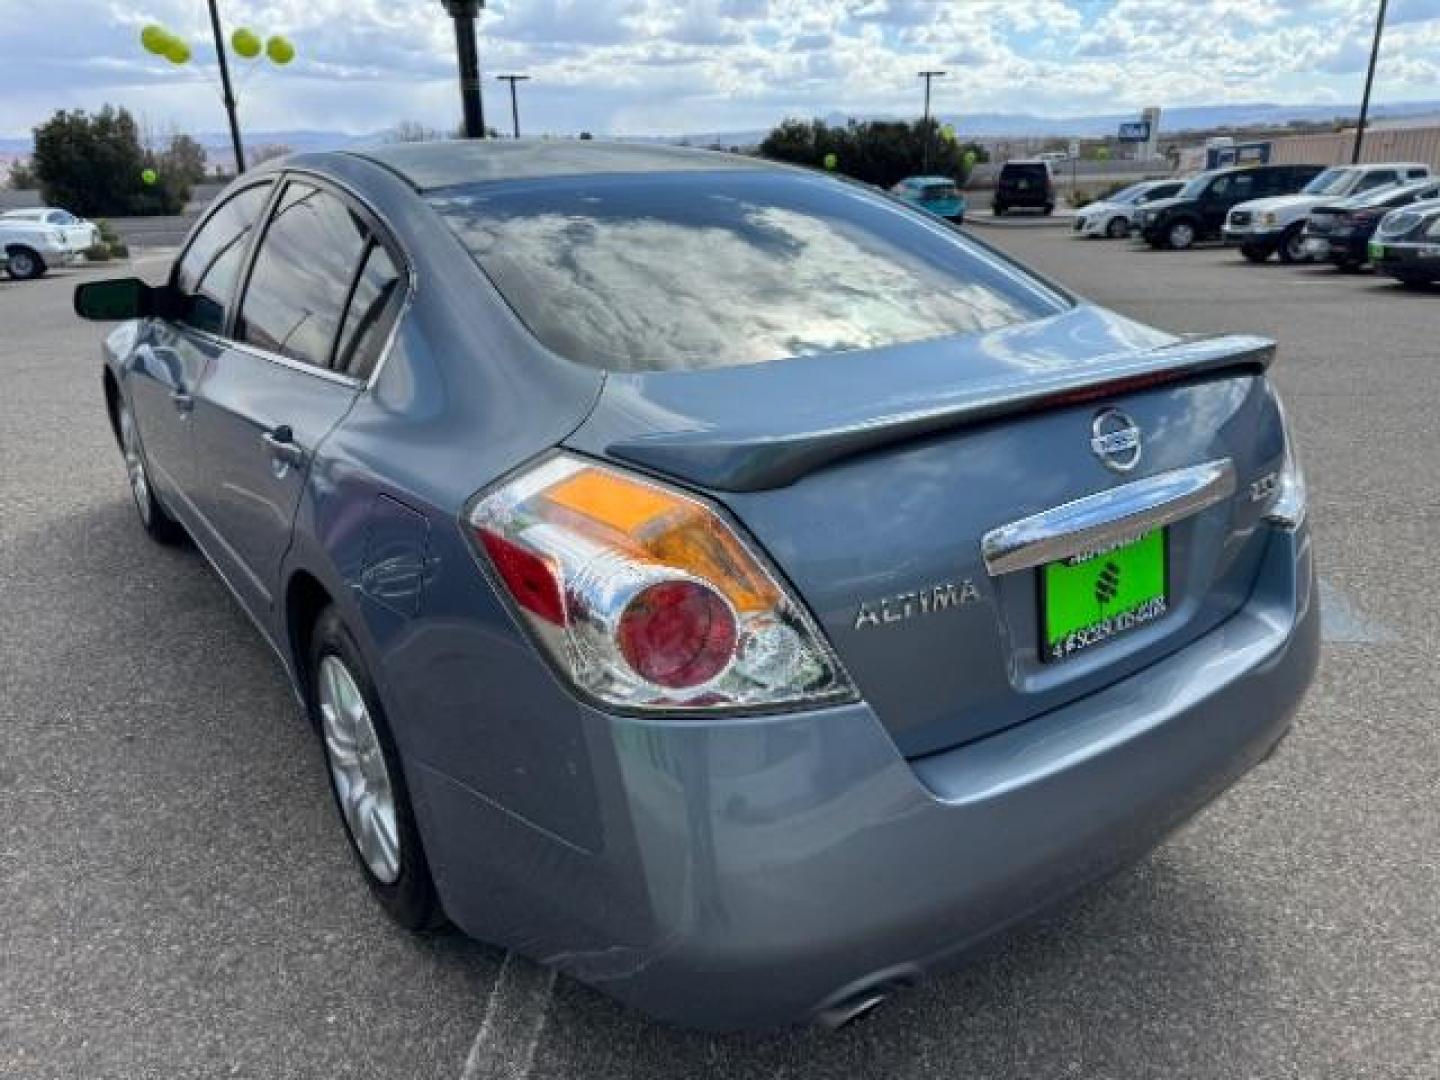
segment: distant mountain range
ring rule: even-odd
[[[1114,135],[1120,123],[1138,118],[1135,112],[1068,117],[993,112],[941,114],[941,122],[953,124],[962,138],[1089,137]],[[1341,105],[1290,105],[1257,103],[1249,104],[1178,107],[1164,111],[1160,129],[1165,133],[1232,127],[1280,126],[1292,121],[1323,122],[1338,118],[1355,118],[1357,107]],[[377,142],[383,138],[383,130],[360,135],[336,130],[298,130],[246,131],[247,147],[281,143],[297,151],[335,149]],[[627,136],[632,141],[752,146],[764,138],[766,129],[696,132],[681,136]],[[1389,119],[1436,114],[1440,120],[1440,99],[1372,106],[1372,119]],[[199,132],[195,137],[219,158],[230,148],[228,132]],[[0,156],[26,155],[32,150],[30,137],[0,137]],[[827,123],[844,124],[850,117],[840,112],[824,116]],[[871,115],[860,119],[894,118]]]

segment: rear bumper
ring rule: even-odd
[[[588,714],[586,734],[604,836],[596,851],[583,850],[519,821],[433,768],[415,767],[411,778],[429,854],[448,913],[467,932],[551,963],[658,1018],[691,1026],[730,1030],[800,1021],[878,981],[906,981],[953,961],[976,942],[1138,857],[1266,756],[1285,731],[1317,664],[1318,620],[1308,533],[1273,532],[1254,593],[1245,607],[1215,630],[1164,661],[1073,704],[963,747],[907,762],[866,705],[727,722],[649,721]]]

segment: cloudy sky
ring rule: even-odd
[[[507,103],[493,73],[527,71],[536,80],[521,89],[526,132],[656,134],[764,128],[786,115],[907,114],[919,108],[918,68],[941,66],[953,74],[936,85],[936,109],[947,114],[999,111],[1075,115],[1160,105],[1263,101],[1351,105],[1358,99],[1378,0],[489,0],[480,30],[488,119],[508,120]],[[57,108],[122,103],[156,126],[215,131],[223,127],[204,0],[0,0],[0,135],[21,136]],[[458,117],[452,30],[438,0],[220,0],[226,24],[291,36],[300,55],[285,71],[253,64],[242,72],[242,119],[252,129],[322,128],[369,133],[408,118],[451,127]],[[1393,0],[1376,94],[1383,103],[1440,98],[1440,0]],[[183,34],[194,46],[196,63],[180,71],[141,53],[137,33],[152,20]]]

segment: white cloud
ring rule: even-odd
[[[787,115],[910,115],[919,109],[919,68],[944,66],[951,75],[935,84],[935,108],[943,114],[996,111],[1062,114],[1229,101],[1355,101],[1369,48],[1376,0],[490,0],[481,22],[481,61],[486,75],[518,69],[534,76],[520,91],[526,131],[640,133],[762,128]],[[223,0],[226,23],[291,35],[301,55],[289,69],[240,65],[243,119],[250,128],[335,128],[369,133],[407,117],[449,128],[458,110],[451,25],[437,0]],[[155,124],[215,131],[223,126],[204,5],[190,0],[0,0],[0,62],[8,89],[0,98],[0,135],[20,134],[58,109],[123,103]],[[1440,97],[1440,0],[1393,0],[1376,94],[1381,101]],[[179,71],[139,50],[138,29],[149,21],[161,21],[190,39],[197,63]],[[492,112],[502,112],[502,93],[491,79],[485,89]]]

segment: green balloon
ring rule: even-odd
[[[945,141],[953,143],[956,139],[956,130],[952,124],[946,124],[941,129],[941,134]]]
[[[963,163],[967,169],[973,167],[977,160],[977,156],[974,150],[967,150],[963,156]]]
[[[141,173],[142,182],[147,186],[154,185],[158,179],[158,175],[155,169],[151,168],[145,168]]]
[[[158,56],[163,56],[172,37],[163,27],[157,24],[149,24],[144,27],[139,35],[142,46],[146,51]]]
[[[274,35],[269,38],[266,44],[266,55],[274,64],[282,66],[288,64],[294,59],[296,52],[292,43],[284,37],[279,35]]]
[[[253,59],[259,55],[263,47],[261,39],[251,30],[247,28],[239,28],[232,33],[231,43],[236,54],[247,59]]]
[[[171,38],[164,51],[164,55],[167,60],[176,65],[183,65],[191,59],[191,49],[187,43],[177,38]]]
[[[838,158],[836,154],[832,152],[826,154],[823,159],[824,168],[828,171],[834,171],[838,165]]]

